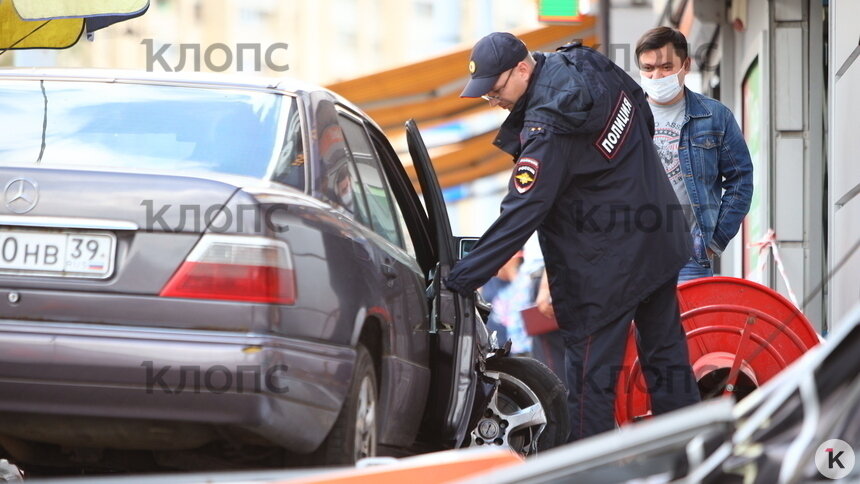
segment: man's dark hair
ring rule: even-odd
[[[640,55],[644,52],[659,49],[670,43],[673,45],[675,52],[680,58],[682,62],[686,61],[689,47],[686,38],[683,33],[675,29],[668,27],[662,26],[651,29],[644,33],[637,43],[635,51],[636,61],[638,66]]]

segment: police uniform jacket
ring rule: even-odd
[[[652,142],[654,131],[653,117],[641,87],[609,59],[589,48],[574,44],[553,53],[534,53],[536,65],[527,89],[501,127],[494,144],[514,156],[516,163],[499,216],[468,255],[454,266],[445,281],[448,288],[467,295],[485,283],[538,229],[558,325],[572,336],[585,336],[629,311],[661,285],[676,276],[691,254],[689,231],[683,213]]]

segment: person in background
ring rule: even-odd
[[[522,264],[523,258],[521,251],[517,253],[500,268],[495,276],[488,281],[479,291],[486,302],[490,303],[492,307],[487,324],[488,329],[491,334],[495,331],[497,341],[500,346],[504,344],[508,339],[507,327],[503,324],[499,315],[500,307],[495,304],[496,299],[505,292],[517,275],[519,266]]]
[[[529,273],[522,270],[523,264],[523,251],[518,251],[514,257],[516,268],[511,274],[512,278],[510,283],[499,291],[492,301],[492,310],[490,315],[488,327],[494,328],[500,326],[504,328],[506,339],[498,339],[499,345],[504,345],[507,340],[511,340],[511,354],[526,356],[531,356],[532,343],[531,338],[525,331],[520,311],[529,305],[532,299],[532,279]]]
[[[532,336],[532,355],[552,370],[561,380],[565,382],[565,350],[563,337],[561,331],[557,330],[546,333]],[[546,270],[544,269],[540,271],[536,294],[534,301],[541,313],[550,318],[555,318]]]
[[[753,191],[753,167],[749,151],[741,131],[731,111],[722,103],[684,87],[685,76],[690,70],[691,61],[685,36],[677,30],[667,27],[657,27],[646,32],[637,43],[635,52],[640,71],[642,86],[653,114],[655,127],[654,142],[663,165],[691,229],[692,249],[689,261],[680,271],[679,282],[712,276],[714,256],[719,256],[738,231],[741,223],[750,208]]]
[[[355,213],[355,207],[352,183],[352,180],[347,166],[343,166],[337,173],[336,178],[336,184],[335,188],[337,197],[337,202],[342,206],[351,212]]]

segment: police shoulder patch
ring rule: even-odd
[[[513,177],[514,185],[519,194],[523,194],[529,191],[534,185],[536,183],[539,171],[539,161],[532,158],[523,157],[519,159],[515,167]]]
[[[615,107],[608,119],[607,123],[598,139],[594,143],[595,146],[607,160],[613,159],[622,148],[631,129],[631,119],[635,112],[635,107],[631,100],[623,90],[618,99]]]

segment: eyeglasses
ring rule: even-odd
[[[506,86],[514,70],[512,69],[508,71],[508,75],[505,81],[502,86],[497,89],[492,90],[489,92],[496,92],[500,95],[482,95],[481,98],[487,101],[497,101],[501,99],[500,93]]]

